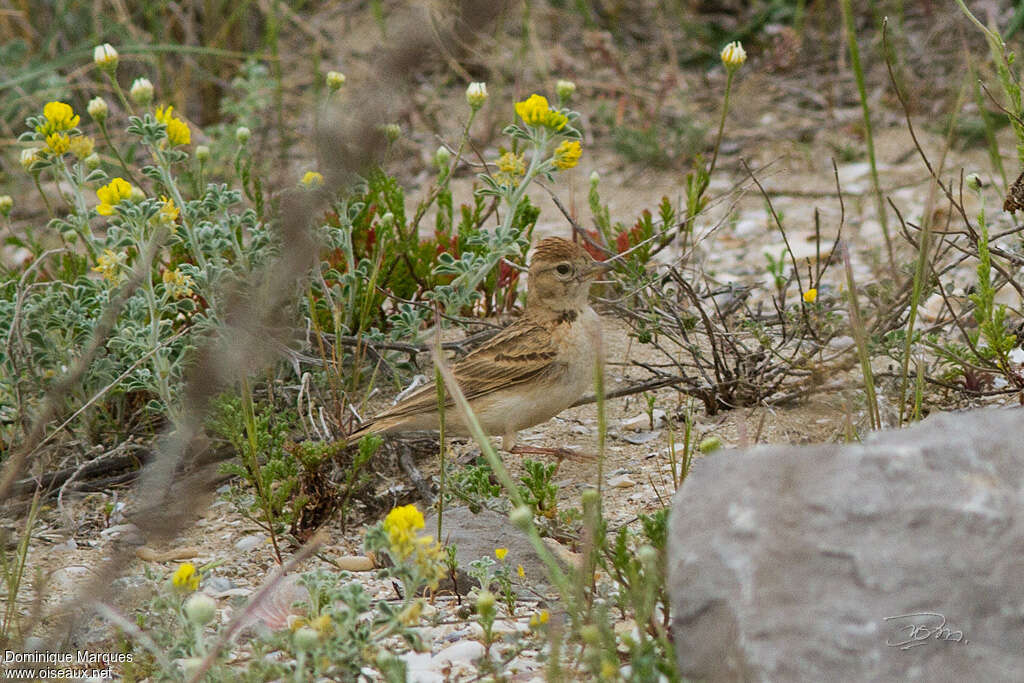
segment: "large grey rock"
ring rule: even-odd
[[[453,586],[450,580],[442,581],[441,590],[453,590],[463,595],[480,584],[466,573],[472,561],[487,557],[497,562],[494,552],[498,548],[504,548],[508,551],[504,562],[514,569],[522,565],[524,569],[525,579],[521,583],[513,570],[513,589],[521,593],[531,593],[531,589],[544,590],[548,587],[546,568],[534,550],[527,536],[513,525],[506,516],[487,509],[474,513],[466,507],[445,508],[443,519],[442,539],[445,546],[456,546],[456,558],[458,565],[457,584]],[[425,532],[436,533],[436,513],[430,512],[425,519]]]
[[[1024,681],[1024,410],[987,410],[958,415],[941,414],[905,430],[879,434],[860,446],[759,447],[743,452],[719,452],[698,461],[673,501],[668,552],[673,634],[678,661],[685,676],[715,681]]]

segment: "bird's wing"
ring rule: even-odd
[[[552,370],[556,362],[557,348],[549,329],[527,318],[520,318],[452,367],[455,377],[468,401],[501,389],[505,389],[536,378]],[[375,422],[435,411],[437,407],[437,390],[434,382],[420,388],[392,407],[374,417]],[[455,404],[449,396],[446,401],[447,408]]]

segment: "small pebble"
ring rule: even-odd
[[[608,486],[615,488],[630,488],[636,485],[636,482],[631,479],[627,474],[620,475],[611,477],[608,481]]]
[[[248,552],[253,550],[263,544],[266,540],[266,536],[261,533],[246,535],[234,544],[234,548],[240,552]]]

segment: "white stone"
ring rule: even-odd
[[[469,664],[483,656],[485,651],[484,645],[479,642],[470,640],[466,640],[452,645],[444,649],[438,653],[432,658],[431,663],[435,668],[440,664],[446,663],[457,664],[464,663]]]
[[[261,545],[266,541],[266,536],[261,533],[257,533],[248,535],[242,538],[234,544],[234,548],[240,552],[249,552],[255,549]]]

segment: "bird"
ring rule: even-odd
[[[563,238],[547,237],[536,244],[529,266],[526,302],[522,316],[452,366],[452,373],[486,434],[501,437],[503,450],[515,454],[543,454],[572,457],[578,455],[569,449],[530,447],[517,444],[518,431],[545,422],[567,408],[593,388],[595,364],[601,348],[601,320],[587,301],[591,284],[611,266],[596,260],[580,246]],[[437,387],[431,381],[375,416],[348,436],[349,444],[368,434],[393,434],[408,431],[439,430]],[[457,436],[469,436],[465,419],[450,396],[446,397],[445,432]]]

